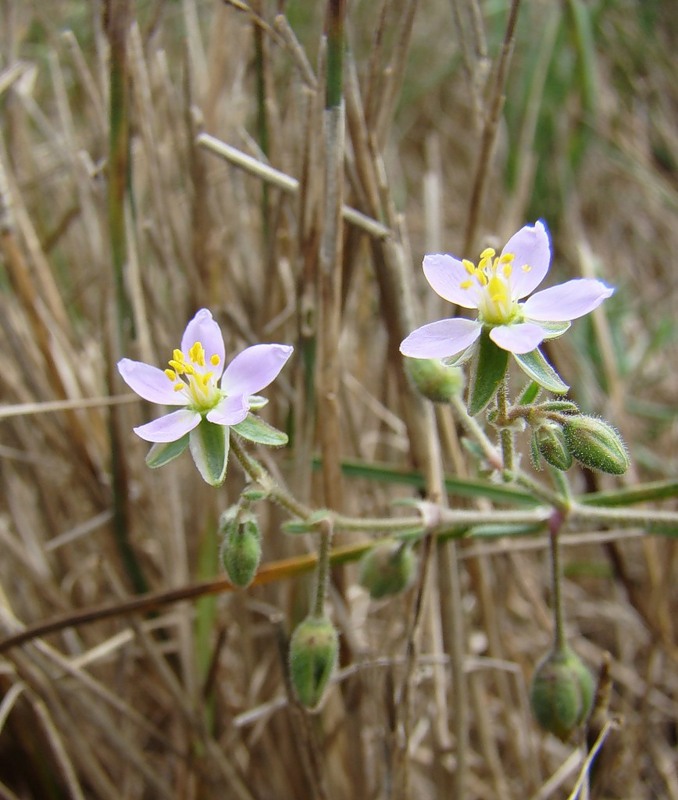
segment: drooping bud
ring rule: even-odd
[[[591,710],[594,688],[593,678],[588,669],[578,656],[568,647],[554,649],[548,653],[538,665],[533,676],[530,691],[530,700],[533,713],[540,726],[565,742],[586,720]]]
[[[301,622],[292,634],[289,650],[289,666],[291,683],[301,704],[311,710],[317,708],[325,692],[327,685],[336,665],[338,652],[338,633],[329,619],[310,615]]]
[[[372,599],[379,599],[383,597],[400,593],[409,585],[415,573],[418,560],[411,547],[399,542],[387,542],[378,545],[364,555],[360,563],[359,572],[359,581],[369,592]]]
[[[539,426],[533,434],[538,452],[544,460],[552,466],[560,470],[565,471],[572,465],[573,459],[566,443],[565,438],[560,426],[556,423],[549,422]]]
[[[448,366],[438,359],[405,358],[405,370],[416,390],[430,401],[437,403],[445,403],[450,402],[452,398],[461,394],[464,388],[464,376],[461,368]]]
[[[630,464],[629,456],[624,443],[619,434],[610,424],[601,419],[585,415],[577,415],[566,421],[562,427],[565,441],[570,452],[578,462],[589,468],[611,474],[620,475],[626,472]]]
[[[232,583],[241,588],[245,588],[252,582],[259,565],[262,551],[261,544],[261,536],[258,523],[255,517],[250,514],[244,515],[240,513],[231,514],[227,512],[222,516],[221,529],[224,535],[220,552],[221,561],[228,576]]]

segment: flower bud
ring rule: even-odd
[[[417,391],[430,401],[437,403],[447,403],[455,396],[460,395],[464,388],[464,376],[462,370],[458,367],[447,366],[441,360],[434,359],[405,358],[405,371]]]
[[[565,441],[570,452],[581,464],[592,469],[615,475],[623,474],[628,468],[630,463],[629,458],[625,445],[618,432],[608,423],[599,418],[583,415],[577,415],[566,421],[562,427]]]
[[[550,651],[538,665],[533,676],[530,691],[531,708],[538,723],[543,729],[552,733],[563,741],[568,740],[578,727],[585,722],[590,712],[594,689],[593,679],[587,667],[571,649],[565,647]]]
[[[387,596],[397,594],[405,589],[410,583],[414,575],[417,563],[416,556],[410,547],[398,542],[386,542],[378,545],[364,555],[360,562],[359,573],[359,583],[367,589],[374,600]]]
[[[224,536],[221,547],[220,557],[225,570],[229,578],[234,585],[243,588],[247,587],[252,581],[255,575],[261,559],[261,536],[258,524],[255,518],[250,515],[240,517],[236,515],[229,519],[222,518],[222,529]]]
[[[338,633],[327,617],[309,616],[297,626],[291,637],[289,651],[290,680],[299,701],[307,708],[313,710],[319,705],[336,664],[338,652]]]
[[[560,470],[565,471],[572,465],[573,460],[572,455],[567,446],[564,435],[559,425],[555,423],[546,423],[539,426],[534,432],[534,436],[537,449],[542,458],[552,466]]]

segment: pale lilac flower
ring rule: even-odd
[[[449,358],[468,350],[480,336],[483,328],[489,329],[489,337],[498,347],[518,355],[532,352],[546,339],[559,336],[567,330],[571,321],[592,311],[613,293],[614,289],[596,279],[575,279],[530,295],[546,276],[550,265],[550,249],[549,236],[543,222],[539,221],[533,226],[525,226],[510,238],[499,257],[491,247],[483,251],[477,266],[466,259],[459,260],[447,254],[426,255],[423,262],[424,275],[436,293],[450,302],[466,308],[478,310],[477,319],[450,318],[427,324],[415,330],[401,343],[400,350],[404,355],[417,358]]]
[[[180,349],[175,349],[166,370],[125,358],[118,362],[118,370],[128,386],[145,400],[179,409],[133,429],[145,441],[157,443],[175,442],[195,429],[203,419],[221,426],[237,425],[247,417],[251,404],[260,406],[263,399],[252,397],[275,379],[292,353],[293,347],[280,344],[260,344],[244,349],[224,370],[225,350],[222,334],[208,309],[200,309],[188,324],[182,337]]]

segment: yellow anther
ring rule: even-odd
[[[469,260],[463,258],[462,263],[465,269],[470,275],[474,275],[476,271],[476,266]]]
[[[481,260],[492,259],[496,254],[495,249],[491,248],[487,248],[481,252],[480,257]]]
[[[213,354],[210,358],[210,362],[213,366],[217,366],[220,362],[220,358],[217,354]]]
[[[473,285],[473,281],[469,279],[470,280],[465,280],[460,283],[460,288],[465,290],[471,288]]]
[[[173,359],[178,362],[183,362],[185,361],[185,357],[183,352],[182,351],[178,349],[174,349],[173,352]]]
[[[527,273],[527,272],[531,271],[531,266],[527,264],[525,264],[521,266],[521,269],[522,271]]]
[[[171,368],[175,371],[177,375],[183,374],[186,370],[186,365],[181,362],[175,359],[171,359],[168,363],[170,368]]]
[[[509,264],[513,262],[516,256],[512,253],[503,253],[499,258],[499,262],[502,264]]]
[[[185,384],[181,381],[180,381],[173,386],[173,391],[178,392],[186,388]]]
[[[164,372],[168,379],[173,382],[177,380],[177,374],[174,370],[170,369],[165,369]]]
[[[191,361],[201,367],[205,366],[205,354],[204,349],[201,343],[197,341],[191,347],[188,354]]]
[[[505,263],[502,268],[502,272],[503,274],[507,279],[511,277],[513,266],[509,263]]]

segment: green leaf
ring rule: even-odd
[[[282,446],[288,443],[288,436],[253,414],[249,414],[245,420],[235,425],[231,426],[231,429],[243,438],[253,442],[269,446]]]
[[[508,352],[494,344],[489,337],[488,331],[484,329],[479,340],[477,357],[474,362],[474,367],[470,381],[468,397],[468,410],[470,415],[474,416],[483,410],[495,395],[499,386],[505,375],[508,363]]]
[[[158,468],[168,463],[176,458],[184,452],[189,444],[189,434],[186,434],[176,441],[164,443],[156,443],[152,446],[147,455],[145,460],[147,465],[151,468]]]
[[[190,433],[190,448],[193,459],[203,479],[209,484],[216,487],[221,485],[224,481],[226,473],[229,445],[229,430],[227,426],[214,424],[205,419]]]
[[[547,361],[539,349],[536,348],[530,352],[523,354],[514,354],[514,358],[522,370],[531,378],[545,389],[556,394],[564,394],[569,390],[569,386],[565,384],[557,373]]]

